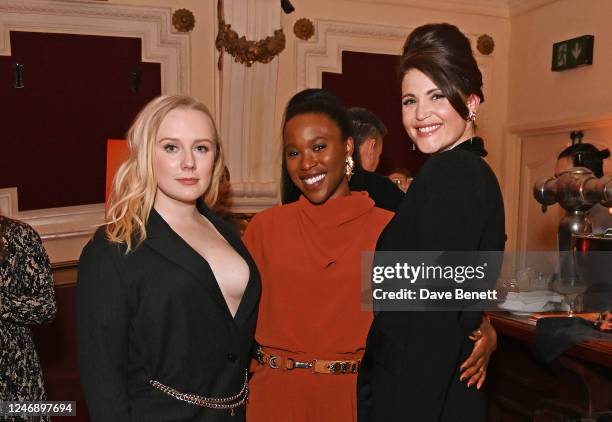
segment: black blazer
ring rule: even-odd
[[[482,317],[480,312],[443,311],[439,312],[381,312],[375,318],[367,339],[365,356],[358,377],[358,414],[360,422],[430,421],[475,422],[484,420],[484,393],[459,382],[459,367],[472,351],[473,343],[467,336],[479,326]],[[410,187],[396,215],[382,232],[377,245],[377,251],[502,251],[505,241],[503,200],[496,177],[482,157],[486,154],[481,138],[474,138],[472,142],[463,143],[452,149],[429,158]]]
[[[80,260],[77,287],[79,363],[81,379],[92,421],[116,422],[139,421],[245,421],[244,406],[232,418],[228,410],[202,408],[170,397],[152,387],[148,381],[153,379],[180,391],[212,398],[233,396],[242,389],[252,349],[261,286],[256,266],[238,236],[201,202],[197,207],[249,265],[250,277],[237,313],[233,319],[208,263],[169,227],[158,213],[152,208],[147,226],[147,238],[139,247],[125,256],[125,247],[106,240],[103,230],[99,230],[92,241],[84,248]]]

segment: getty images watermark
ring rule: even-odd
[[[612,262],[612,254],[608,252],[595,252],[577,257],[573,252],[527,252],[515,253],[493,251],[447,252],[382,252],[362,254],[362,304],[364,308],[379,311],[409,311],[506,310],[518,313],[523,313],[563,310],[567,297],[584,298],[589,311],[603,310],[612,303],[612,277],[606,277],[602,266],[600,278],[596,269],[607,262]]]

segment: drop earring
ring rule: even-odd
[[[354,173],[354,161],[352,157],[353,156],[348,156],[345,161],[345,174],[346,176],[349,181]]]

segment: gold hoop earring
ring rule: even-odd
[[[345,161],[345,174],[348,180],[350,180],[350,179],[354,173],[354,161],[352,157],[353,156],[348,156]]]

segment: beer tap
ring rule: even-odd
[[[586,213],[596,204],[599,203],[607,207],[612,207],[612,176],[608,175],[598,178],[587,168],[581,166],[582,162],[582,154],[578,153],[574,162],[575,166],[561,173],[556,177],[550,177],[536,183],[533,189],[534,197],[541,205],[544,213],[547,206],[557,203],[566,210],[566,214],[560,222],[558,232],[558,247],[560,251],[569,251],[571,247],[571,234],[576,233],[591,233],[591,224]]]

